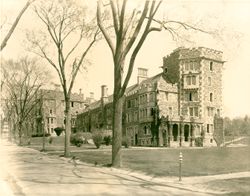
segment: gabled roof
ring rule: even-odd
[[[53,99],[60,100],[64,100],[64,95],[62,91],[54,90],[43,89],[39,92],[43,95],[43,99],[48,99],[55,100]],[[83,94],[72,93],[71,96],[71,101],[82,102],[84,102],[83,98]]]
[[[151,77],[144,80],[139,84],[135,84],[130,86],[126,88],[125,95],[128,96],[137,93],[140,87],[146,84],[153,84],[160,80],[162,78],[164,78],[165,79],[167,83],[171,83],[172,85],[172,83],[168,78],[167,79],[163,73],[161,73]],[[97,109],[95,108],[101,107],[101,99],[99,100],[89,104],[82,112],[83,113],[87,111]],[[105,105],[113,102],[113,95],[109,95],[104,103]]]

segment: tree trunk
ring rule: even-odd
[[[65,127],[65,144],[64,155],[65,157],[69,157],[70,155],[70,143],[71,127],[71,111],[70,102],[70,98],[66,98],[65,101],[66,106],[65,109],[65,122],[66,120]]]
[[[19,122],[18,125],[18,130],[19,142],[20,147],[22,144],[22,122]]]
[[[115,99],[114,98],[113,107],[113,134],[112,153],[112,166],[115,167],[121,167],[121,155],[122,137],[122,115],[124,98],[122,96],[121,98]]]

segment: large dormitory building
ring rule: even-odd
[[[130,138],[132,145],[149,146],[166,146],[170,147],[185,146],[195,146],[195,142],[196,138],[203,138],[203,146],[212,146],[216,145],[214,138],[214,132],[222,132],[222,125],[221,121],[222,105],[222,71],[223,67],[222,52],[203,47],[189,49],[185,48],[179,48],[175,50],[169,55],[163,58],[162,72],[150,78],[147,77],[147,69],[142,68],[138,68],[137,84],[128,87],[125,94],[126,98],[123,111],[123,135]],[[112,95],[108,97],[107,88],[104,84],[101,88],[102,92],[100,100],[92,103],[80,113],[77,116],[76,125],[80,131],[91,132],[97,130],[112,130]]]

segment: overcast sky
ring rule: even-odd
[[[223,87],[224,115],[231,117],[249,115],[250,111],[250,52],[249,48],[250,40],[250,0],[191,0],[187,1],[167,0],[162,4],[160,13],[158,17],[162,18],[166,17],[173,20],[180,20],[192,24],[196,24],[208,30],[214,29],[218,29],[221,37],[208,35],[195,32],[184,33],[194,42],[186,42],[174,41],[167,32],[157,33],[152,33],[148,38],[138,56],[130,84],[136,83],[137,67],[143,67],[148,68],[148,75],[153,76],[161,71],[160,66],[162,66],[162,57],[169,54],[176,48],[181,46],[190,47],[195,47],[202,46],[212,48],[223,51],[223,57],[226,62],[224,66],[223,75]],[[80,74],[77,79],[74,90],[76,93],[80,87],[86,96],[89,96],[89,92],[94,92],[96,100],[100,98],[100,86],[105,83],[109,89],[109,94],[112,94],[113,88],[113,66],[111,56],[109,49],[104,41],[99,41],[91,51],[87,58],[93,63],[88,68],[88,73]],[[25,49],[25,31],[40,27],[39,21],[32,12],[30,8],[25,14],[5,49],[1,54],[1,57],[6,59],[10,58],[14,59],[26,55],[30,55]],[[1,24],[6,21],[1,33],[1,37],[6,34],[8,28],[13,21],[19,11],[25,4],[26,0],[1,0]],[[89,0],[88,2],[93,9],[93,0]]]

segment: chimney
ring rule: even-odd
[[[82,89],[80,87],[79,91],[79,95],[81,98],[83,102],[84,99],[84,94],[82,93]]]
[[[104,98],[108,96],[108,89],[106,85],[102,85],[101,88],[101,98]]]
[[[91,104],[94,100],[94,92],[90,92],[90,98],[89,96],[90,102]]]
[[[144,80],[148,78],[147,75],[147,73],[148,69],[144,68],[138,68],[138,69],[137,83],[139,84]]]

